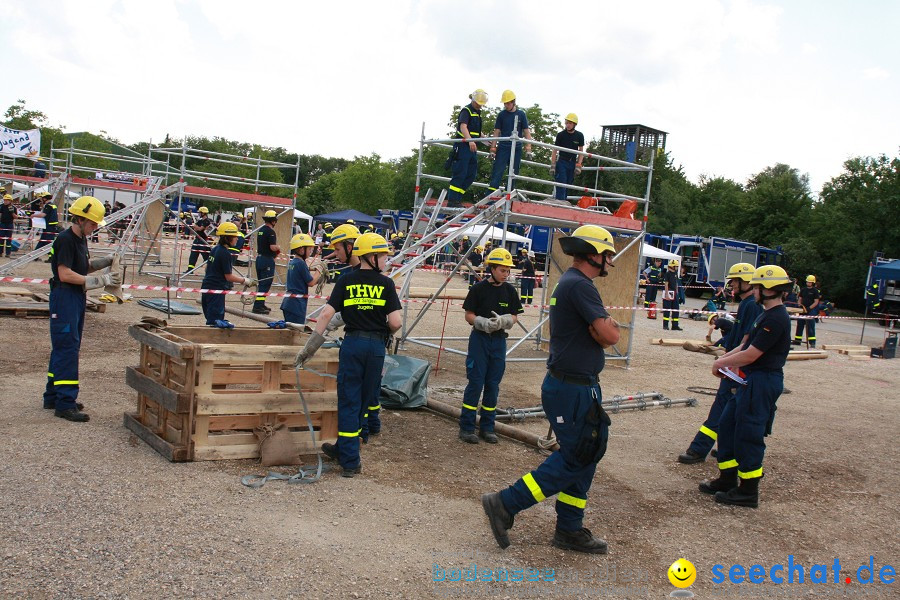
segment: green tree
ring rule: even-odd
[[[341,175],[340,173],[327,173],[318,178],[315,182],[299,191],[298,200],[298,208],[303,211],[313,216],[332,212],[338,209],[334,199],[334,192]]]
[[[371,215],[376,213],[379,208],[393,208],[395,204],[395,181],[398,176],[390,164],[382,162],[376,153],[365,157],[358,157],[343,171],[339,175],[332,197],[339,208],[352,208]]]
[[[812,202],[807,175],[801,175],[798,170],[787,165],[780,163],[766,169],[750,178],[747,185],[747,193],[735,215],[740,223],[742,234],[741,239],[771,247],[783,244],[787,240],[800,235],[809,217],[812,206]]]
[[[20,130],[41,129],[41,139],[40,156],[46,159],[51,156],[51,148],[57,149],[67,147],[69,143],[63,131],[62,126],[55,127],[50,125],[50,121],[46,114],[38,110],[32,110],[26,107],[26,101],[20,99],[5,111],[2,124],[8,128]],[[17,174],[27,174],[27,170],[33,168],[33,163],[30,159],[14,158],[14,162]]]

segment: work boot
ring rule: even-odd
[[[84,409],[84,405],[79,402],[75,404],[78,411],[83,411]],[[45,404],[43,407],[44,409],[53,410],[55,409],[55,405],[49,405],[49,406]]]
[[[269,308],[264,306],[262,307],[254,307],[251,312],[255,314],[259,314],[263,315],[268,314],[271,312]]]
[[[678,327],[677,325],[672,327],[672,331],[683,331],[683,330],[679,325]]]
[[[739,485],[727,491],[720,491],[715,494],[716,503],[753,508],[758,508],[758,489],[760,478],[753,478],[751,479],[741,479]]]
[[[494,444],[498,443],[498,437],[493,431],[489,431],[479,430],[478,437],[486,442],[490,444]]]
[[[467,431],[460,429],[459,434],[459,439],[467,443],[474,444],[478,444],[479,442],[478,436],[472,431]]]
[[[338,448],[337,448],[336,444],[327,443],[323,443],[321,447],[321,451],[329,458],[333,460],[338,460],[339,458]]]
[[[499,546],[503,549],[507,548],[510,544],[508,534],[508,530],[512,528],[514,523],[514,517],[508,513],[503,503],[499,493],[482,494],[482,506],[488,518],[492,532]]]
[[[553,546],[563,549],[587,553],[602,554],[606,554],[608,550],[608,546],[606,541],[599,538],[595,538],[589,529],[585,528],[575,531],[563,531],[556,528],[552,542]]]
[[[76,408],[61,411],[59,410],[55,410],[55,416],[73,422],[86,422],[90,420],[89,415],[81,412]]]
[[[801,345],[801,341],[795,340],[794,339],[791,343],[792,345],[799,346]]]
[[[737,466],[732,468],[721,470],[718,478],[714,480],[705,480],[699,484],[699,490],[704,493],[713,495],[719,492],[725,492],[733,488],[737,487]]]
[[[679,455],[677,461],[683,464],[694,464],[698,463],[705,462],[706,458],[698,453],[690,449],[688,449],[684,454]]]
[[[348,478],[352,478],[356,475],[362,472],[361,468],[361,464],[354,468],[342,468],[342,477]]]

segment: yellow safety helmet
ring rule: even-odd
[[[73,202],[68,211],[70,215],[75,216],[83,217],[98,224],[101,227],[106,224],[104,220],[105,210],[103,203],[95,197],[91,196],[81,196]]]
[[[352,255],[357,256],[361,256],[373,253],[390,253],[390,247],[387,241],[384,237],[376,233],[366,233],[357,238],[354,244]]]
[[[717,313],[713,313],[708,316],[708,324],[712,325],[713,320],[717,318],[718,316],[718,314]]]
[[[7,193],[8,194],[4,194],[3,198],[4,202],[6,200],[13,200],[13,196]]]
[[[487,105],[488,99],[488,94],[483,89],[479,88],[469,95],[469,98],[474,101],[481,106]]]
[[[405,235],[406,234],[402,231],[401,231],[399,232],[398,233],[398,237],[403,238]]]
[[[731,266],[726,276],[726,280],[735,279],[739,279],[749,283],[752,279],[756,269],[751,263],[741,262]]]
[[[770,289],[787,284],[792,284],[787,272],[781,267],[776,265],[764,265],[756,269],[750,283],[754,285],[760,285],[766,289]]]
[[[805,280],[808,284],[810,282],[814,283],[816,282],[816,278],[815,275],[808,275]]]
[[[499,265],[511,267],[513,266],[512,254],[504,248],[497,248],[492,250],[485,260],[485,263],[489,265]]]
[[[328,222],[327,222],[323,224],[324,229],[332,229],[333,227],[332,223]]]
[[[198,208],[198,212],[202,214],[207,214],[210,212],[209,211],[208,207],[204,206],[202,206]]]
[[[472,249],[476,252],[481,253],[483,250],[484,249],[480,246],[476,246]]]
[[[314,240],[308,235],[304,233],[298,233],[293,236],[290,241],[290,249],[293,250],[302,247],[310,247],[315,246]]]
[[[347,219],[346,222],[348,224],[355,224],[355,223],[354,219],[350,218],[351,219]]]
[[[512,90],[508,90],[503,91],[501,98],[502,103],[512,102],[516,100],[516,94]]]
[[[492,240],[488,239],[484,244],[485,247],[492,246]]]
[[[564,253],[568,255],[581,254],[601,254],[608,251],[614,254],[617,252],[615,248],[612,235],[604,228],[596,225],[583,225],[575,230],[571,236],[560,238],[560,245]]]
[[[238,229],[237,225],[230,221],[226,221],[221,223],[216,230],[216,236],[236,236],[240,233]]]
[[[264,213],[263,217],[267,219],[270,218],[277,218],[277,214],[275,210],[268,210]]]
[[[397,233],[393,233],[390,235],[390,239],[393,240],[398,238],[398,237]]]
[[[570,121],[574,123],[574,124],[578,124],[578,116],[574,113],[569,113],[565,118],[566,121]]]
[[[335,228],[330,238],[330,248],[333,250],[338,242],[353,241],[360,237],[360,232],[354,225],[348,224],[344,224]]]
[[[679,263],[679,261],[674,259],[671,259],[668,264],[667,266],[670,268],[673,267],[678,267]]]

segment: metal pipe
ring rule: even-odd
[[[554,450],[558,448],[557,443],[547,448],[544,439],[537,435],[502,423],[495,423],[495,433],[527,444],[539,449],[543,449]],[[461,409],[433,399],[428,399],[426,407],[435,412],[454,419],[458,419],[461,413]],[[480,420],[480,416],[476,416],[476,422]]]
[[[609,402],[604,401],[603,405],[607,412],[614,413],[624,410],[644,410],[648,408],[659,407],[669,408],[677,405],[696,406],[698,403],[695,398],[671,399],[663,397],[663,399],[651,401],[642,401],[623,403],[611,401]]]

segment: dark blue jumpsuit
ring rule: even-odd
[[[338,435],[337,444],[340,464],[345,469],[352,470],[360,465],[360,437],[367,431],[374,432],[365,426],[372,407],[379,407],[381,376],[386,352],[385,345],[390,332],[387,322],[387,315],[402,308],[393,281],[380,273],[367,269],[356,269],[347,272],[338,279],[327,303],[340,313],[345,323],[345,336],[340,349],[337,380],[338,396]]]
[[[570,268],[560,279],[550,300],[550,356],[548,360],[548,372],[542,384],[542,407],[560,445],[539,467],[499,493],[504,506],[512,516],[556,494],[557,530],[573,532],[581,529],[589,490],[598,464],[606,451],[610,421],[601,405],[602,397],[598,376],[604,366],[605,358],[603,348],[593,340],[587,328],[594,320],[608,316],[598,292],[592,281],[577,269]]]
[[[727,403],[734,401],[737,384],[729,378],[722,378],[713,403],[706,419],[688,448],[704,458],[715,444],[718,436],[720,417]],[[744,298],[739,305],[736,319],[729,332],[722,341],[722,347],[728,352],[737,347],[750,330],[753,324],[762,312],[762,308],[755,300],[752,292],[748,297]]]
[[[534,265],[530,259],[526,256],[520,264],[522,270],[521,277],[521,302],[524,304],[532,304],[534,299],[534,293],[536,273]]]
[[[477,153],[470,150],[468,142],[461,141],[454,143],[452,159],[452,175],[449,185],[449,189],[447,197],[448,201],[459,201],[477,177],[478,164]],[[482,134],[481,108],[475,108],[473,104],[469,104],[461,109],[457,121],[457,130],[454,137],[463,138],[460,128],[461,124],[466,124],[471,137],[475,142]]]
[[[815,330],[816,318],[803,318],[818,314],[819,304],[814,309],[812,306],[816,300],[821,300],[821,293],[815,285],[808,287],[801,288],[799,295],[799,301],[806,311],[806,315],[798,317],[794,341],[798,346],[803,340],[804,327],[806,330],[807,341],[810,347],[815,347],[816,341],[816,334]]]
[[[309,291],[309,285],[313,278],[305,261],[301,258],[295,256],[290,260],[287,271],[286,292],[291,294],[308,295]],[[302,325],[306,320],[308,298],[298,298],[284,297],[281,306],[285,321]]]
[[[777,399],[783,391],[783,368],[791,345],[790,332],[790,318],[783,304],[764,311],[752,326],[749,339],[742,349],[752,346],[764,352],[754,363],[741,367],[746,375],[746,385],[739,385],[735,400],[727,404],[721,416],[718,440],[718,467],[722,470],[736,467],[739,479],[755,479],[763,476],[762,465],[766,447],[764,438],[771,433],[775,415]]]
[[[233,288],[233,284],[226,279],[225,275],[232,273],[233,254],[229,248],[221,244],[217,244],[212,250],[209,255],[204,278],[201,284],[202,289],[221,290],[229,290]],[[203,293],[201,300],[201,306],[208,326],[214,326],[216,320],[225,320],[225,294]]]
[[[529,128],[527,117],[523,109],[517,109],[511,112],[504,109],[497,116],[494,129],[499,131],[501,137],[511,137],[516,117],[518,117],[517,135],[521,138],[525,129]],[[504,174],[509,166],[512,145],[512,141],[500,141],[497,146],[497,150],[492,169],[492,173],[489,185],[489,190],[495,190],[499,188]],[[515,157],[513,163],[514,174],[519,175],[523,144],[517,141],[515,152]],[[515,187],[514,181],[511,188]]]
[[[679,328],[679,309],[678,298],[679,278],[677,273],[671,269],[667,269],[662,275],[664,282],[668,283],[668,293],[672,299],[663,298],[663,315],[662,317],[664,329],[669,329],[669,323],[671,322],[672,328]],[[663,290],[665,295],[665,286]]]
[[[77,235],[69,228],[55,238],[50,253],[50,261],[52,273],[50,296],[49,300],[51,352],[43,401],[44,408],[60,411],[76,409],[79,390],[79,355],[83,331],[86,302],[86,293],[83,286],[60,282],[58,268],[62,265],[81,275],[87,275],[89,267],[89,253],[86,239]]]
[[[463,394],[462,407],[459,424],[461,430],[469,433],[474,432],[479,403],[481,399],[480,418],[480,429],[484,432],[493,432],[499,388],[505,369],[506,345],[507,334],[504,329],[490,334],[473,328],[469,338],[466,368],[468,382]],[[498,286],[492,284],[490,279],[485,279],[471,287],[463,304],[463,309],[478,316],[492,318],[493,313],[519,315],[524,311],[514,286],[504,282]]]
[[[257,293],[253,307],[254,311],[266,308],[266,295],[270,290],[275,273],[275,258],[276,254],[269,246],[277,244],[275,230],[268,224],[261,227],[257,233],[257,255],[255,263],[258,282]]]
[[[52,243],[57,236],[59,230],[58,225],[58,213],[56,204],[49,202],[41,209],[45,215],[46,227],[42,233],[39,241],[35,248],[36,249]]]
[[[573,183],[575,174],[575,168],[578,155],[568,152],[559,151],[558,159],[556,165],[555,182],[569,185]],[[576,130],[570,133],[566,129],[558,133],[555,140],[554,145],[567,148],[574,150],[578,150],[584,146],[584,137],[582,133]],[[558,186],[554,188],[554,195],[557,200],[566,200],[570,191],[568,188]]]
[[[5,254],[6,257],[10,257],[11,252],[13,251],[12,242],[12,238],[14,227],[14,222],[16,214],[15,207],[11,204],[6,204],[5,202],[0,205],[0,255]]]
[[[188,270],[194,270],[199,264],[200,259],[208,260],[208,256],[210,252],[210,248],[207,231],[211,224],[211,220],[206,217],[198,219],[195,225],[201,227],[201,231],[198,232],[192,229],[192,236],[193,240],[189,257]]]

